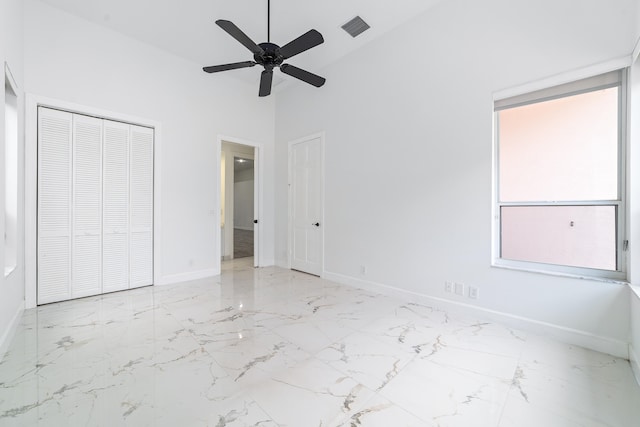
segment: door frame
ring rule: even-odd
[[[38,201],[37,197],[38,189],[38,107],[44,107],[142,126],[154,129],[153,164],[153,181],[154,185],[153,194],[153,285],[161,284],[162,278],[162,245],[161,196],[162,192],[161,181],[162,171],[161,164],[161,123],[155,120],[130,115],[32,94],[26,94],[25,109],[25,278],[25,309],[37,307],[37,211]]]
[[[218,166],[218,184],[216,190],[216,200],[218,208],[215,215],[215,220],[217,235],[217,240],[216,255],[218,271],[221,271],[221,260],[222,256],[221,249],[222,238],[221,229],[221,208],[222,204],[221,195],[221,186],[220,177],[222,153],[222,143],[226,142],[249,146],[254,148],[254,220],[258,218],[258,222],[254,228],[254,267],[263,267],[264,226],[263,196],[264,180],[264,157],[263,153],[264,145],[263,143],[243,139],[219,134],[216,141],[216,163]]]
[[[325,271],[325,199],[325,132],[322,131],[288,142],[288,176],[287,178],[288,190],[287,189],[288,209],[287,268],[292,269],[293,231],[294,226],[293,215],[293,204],[292,185],[293,165],[292,150],[294,145],[310,141],[316,139],[320,139],[320,201],[321,205],[320,214],[320,221],[322,225],[320,228],[320,240],[321,244],[320,253],[320,277],[325,277]]]

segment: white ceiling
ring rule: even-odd
[[[267,40],[267,0],[41,0],[48,4],[140,40],[204,66],[252,60],[252,54],[215,24],[216,19],[230,20],[258,44]],[[322,68],[428,9],[442,0],[271,0],[271,42],[282,46],[312,28],[322,32],[325,43],[286,61],[320,75]],[[357,15],[361,16],[372,27],[354,39],[339,27]],[[254,68],[226,71],[245,81],[259,83],[259,70]],[[287,79],[295,79],[278,72],[273,80],[275,85]]]

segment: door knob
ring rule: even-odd
[[[320,224],[321,223],[317,222],[313,224],[311,224],[317,227],[321,226],[320,225]]]
[[[254,219],[253,222],[254,224],[258,224],[258,220],[256,219]]]

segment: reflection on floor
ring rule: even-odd
[[[153,287],[50,305],[26,312],[8,353],[0,365],[0,426],[122,426],[325,426],[499,426],[503,427],[638,426],[640,394],[627,361],[504,327],[343,286],[319,278],[278,268],[254,269],[250,258],[225,263],[220,277],[163,287]]]
[[[251,230],[244,230],[235,228],[234,231],[234,258],[238,258],[251,257],[254,255],[254,232]]]

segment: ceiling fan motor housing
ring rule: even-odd
[[[276,67],[278,67],[283,63],[284,59],[280,52],[280,47],[274,43],[265,42],[258,45],[265,53],[260,54],[258,53],[254,54],[254,59],[257,63],[261,65],[267,70],[271,70]]]

